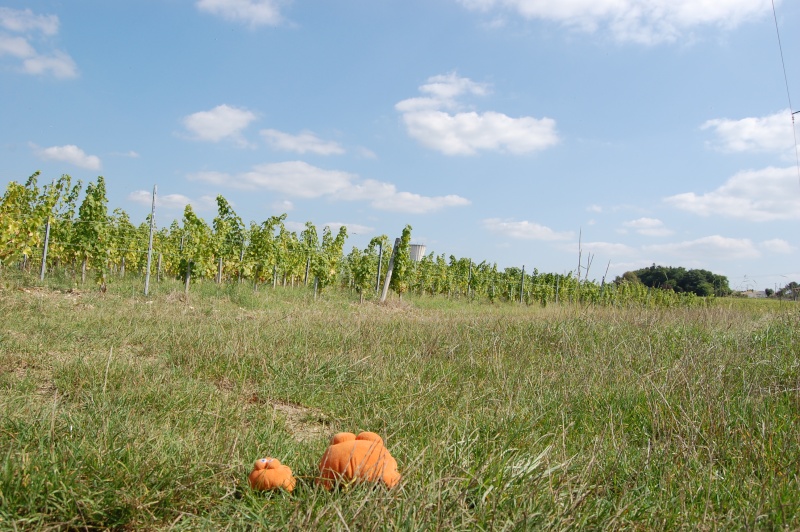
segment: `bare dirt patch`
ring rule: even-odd
[[[247,400],[248,404],[268,405],[272,407],[273,411],[283,417],[287,431],[299,442],[305,442],[328,437],[332,429],[333,419],[318,409],[291,402],[272,399],[263,400],[258,394],[254,393]]]

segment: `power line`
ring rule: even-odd
[[[796,114],[793,109],[788,81],[782,45],[774,0],[771,0],[775,25],[784,77],[792,124],[792,129],[794,141],[794,147],[796,158],[796,166],[798,174],[798,184],[800,184],[800,154],[798,151],[798,145],[794,115]]]

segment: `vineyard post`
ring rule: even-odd
[[[314,281],[314,299],[316,302],[318,292],[319,278],[318,276],[315,276]]]
[[[523,302],[524,293],[525,273],[525,266],[523,265],[522,267],[521,278],[519,294],[520,300],[520,304],[524,303]]]
[[[222,281],[223,260],[221,256],[218,259],[218,269],[216,281],[219,285]]]
[[[304,278],[304,285],[306,285],[307,287],[310,268],[311,257],[309,256],[307,259]]]
[[[467,298],[471,298],[472,293],[472,289],[471,284],[473,272],[471,259],[470,258],[469,269],[467,287]]]
[[[577,281],[575,297],[576,304],[580,303],[580,286],[581,270],[582,248],[581,242],[582,240],[582,230],[583,229],[579,230],[578,255]],[[570,302],[572,302],[572,297],[570,297]]]
[[[401,238],[396,238],[391,257],[388,266],[387,270],[384,284],[380,301],[382,303],[384,302],[387,296],[391,279],[396,254],[401,242]]]
[[[44,243],[42,259],[41,263],[40,276],[40,280],[43,281],[45,276],[47,255],[48,251],[48,247],[50,231],[50,217],[48,217],[46,222]]]
[[[191,257],[187,262],[187,266],[186,270],[185,281],[184,293],[188,295],[189,289],[191,275],[192,261],[192,260]]]
[[[244,246],[243,246],[240,251],[240,264],[238,276],[238,281],[240,285],[242,281],[243,260],[244,258],[244,251],[245,253]]]
[[[275,289],[277,284],[277,265],[273,263],[272,283],[272,288]]]
[[[149,291],[150,273],[152,260],[154,225],[155,203],[157,188],[156,184],[154,186],[152,196],[151,214],[150,219],[149,237],[147,259],[147,264],[145,276],[145,280],[144,295],[147,296]],[[160,280],[161,256],[159,253],[157,278]]]
[[[126,277],[125,276],[125,258],[124,255],[121,259],[120,276],[122,278]]]
[[[158,257],[157,266],[157,282],[159,282],[160,284],[161,278],[162,264],[163,254],[159,253]]]
[[[555,303],[558,304],[559,302],[559,278],[557,275],[556,279],[555,296]]]
[[[378,265],[376,279],[375,292],[377,293],[379,291],[380,287],[381,268],[382,262],[382,256],[383,252],[382,247],[382,243],[379,242]]]

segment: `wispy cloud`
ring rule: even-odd
[[[559,142],[555,120],[548,118],[521,117],[513,118],[501,113],[491,111],[480,113],[463,109],[459,99],[465,96],[482,96],[489,93],[488,86],[452,73],[430,77],[425,84],[419,87],[422,96],[399,101],[394,107],[401,115],[409,135],[427,147],[449,155],[472,155],[482,151],[492,151],[519,154],[540,151],[553,146]]]
[[[284,21],[279,7],[286,2],[279,0],[197,0],[196,5],[199,10],[218,16],[230,21],[242,23],[251,27],[266,26],[275,26]]]
[[[738,173],[714,191],[698,194],[693,191],[663,198],[667,204],[678,209],[704,216],[718,215],[723,217],[736,218],[757,222],[800,219],[800,196],[797,191],[798,185],[797,169],[794,167],[782,168],[769,167],[761,170],[749,170]]]
[[[263,137],[271,147],[277,150],[293,152],[301,154],[310,153],[321,155],[336,155],[345,153],[345,150],[337,143],[333,141],[325,141],[316,136],[313,132],[307,131],[303,131],[296,135],[286,133],[273,129],[265,129],[260,132]]]
[[[38,50],[36,44],[47,45],[58,32],[59,28],[59,18],[54,15],[40,15],[33,13],[30,9],[20,10],[0,6],[0,57],[9,57],[19,62],[21,72],[33,75],[51,75],[57,78],[72,78],[77,77],[78,73],[77,67],[74,61],[66,52],[56,49],[45,52]],[[42,40],[41,36],[48,37]]]
[[[543,20],[558,23],[581,32],[607,32],[617,40],[651,45],[664,42],[674,42],[691,34],[693,30],[711,26],[722,28],[731,28],[749,20],[767,15],[770,3],[745,0],[716,0],[712,2],[699,2],[695,0],[563,0],[556,2],[533,0],[455,0],[470,9],[494,14],[498,12],[511,12],[530,20]]]
[[[395,185],[370,179],[363,179],[354,174],[336,170],[328,170],[313,166],[302,161],[289,161],[285,162],[257,165],[251,171],[233,175],[219,172],[202,172],[189,175],[190,180],[207,182],[226,187],[247,190],[268,190],[281,193],[291,197],[310,199],[315,198],[324,198],[334,201],[366,201],[374,208],[379,210],[419,214],[437,211],[447,207],[465,206],[470,204],[470,200],[456,195],[436,196],[425,196],[409,192],[398,191]]]
[[[623,227],[631,229],[637,233],[646,236],[667,236],[672,234],[674,232],[666,228],[661,220],[652,218],[644,217],[629,221],[623,223]]]
[[[0,7],[0,27],[7,30],[17,33],[39,32],[45,35],[51,36],[58,33],[59,25],[59,20],[57,16],[53,15],[39,15],[35,14],[29,9],[20,10],[4,7]]]
[[[342,222],[329,222],[322,225],[330,228],[332,233],[337,233],[342,226],[346,227],[349,235],[360,234],[364,235],[367,234],[371,234],[376,230],[372,227],[359,224]]]
[[[644,246],[643,250],[649,253],[664,255],[674,259],[698,261],[707,260],[722,260],[751,259],[760,257],[761,253],[751,240],[724,237],[719,235],[714,235],[693,240],[673,243]]]
[[[270,206],[273,210],[285,213],[292,211],[295,207],[293,202],[289,200],[279,200],[281,201],[276,201],[270,204]]]
[[[196,211],[205,211],[212,210],[216,205],[216,201],[214,197],[206,196],[194,200],[182,194],[156,194],[156,206],[162,208],[172,211],[182,211],[186,205],[191,204]],[[137,190],[132,192],[128,196],[128,200],[132,201],[139,204],[150,206],[152,203],[152,192],[144,190]]]
[[[580,247],[581,252],[585,255],[590,253],[596,257],[601,257],[604,259],[612,259],[631,256],[636,253],[636,249],[625,244],[600,241],[592,242],[581,242]],[[576,246],[571,250],[577,255],[578,247]]]
[[[794,252],[797,248],[789,243],[788,241],[781,239],[770,239],[760,243],[760,246],[764,249],[770,252],[780,254],[789,254]]]
[[[46,148],[41,148],[31,143],[30,145],[36,155],[43,160],[58,161],[67,163],[72,165],[91,170],[100,170],[102,166],[100,158],[93,155],[88,155],[81,149],[75,145],[54,146]]]
[[[112,155],[120,157],[133,158],[133,159],[140,158],[140,154],[135,151],[131,150],[127,152],[114,152]]]
[[[558,232],[548,227],[532,222],[526,220],[522,221],[516,221],[507,219],[493,218],[489,218],[482,221],[482,225],[488,230],[493,233],[513,239],[528,240],[557,241],[569,240],[574,238],[574,232]]]
[[[749,117],[735,120],[731,119],[717,119],[709,120],[701,125],[701,129],[706,130],[710,129],[716,134],[717,140],[708,144],[712,147],[727,152],[785,152],[793,147],[794,139],[792,128],[793,124],[790,110],[785,109],[774,114],[763,117]]]
[[[243,145],[247,143],[240,133],[256,119],[256,115],[247,109],[239,108],[222,104],[208,111],[200,111],[187,116],[183,120],[183,124],[194,139],[204,141],[217,142],[228,139]]]

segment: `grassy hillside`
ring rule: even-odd
[[[141,284],[113,283],[106,294],[0,276],[0,529],[119,527],[197,529],[264,527],[379,529],[390,528],[502,529],[587,527],[624,528],[799,528],[800,520],[800,318],[796,305],[718,301],[710,307],[669,309],[541,307],[408,298],[385,305],[358,304],[357,296],[332,292],[317,300],[306,290],[197,286],[187,300],[177,282],[156,285],[150,298],[140,297]],[[379,432],[400,465],[403,483],[393,491],[363,487],[330,493],[313,486],[317,464],[331,434],[339,430]],[[294,493],[252,493],[246,480],[254,459],[270,455],[291,466],[300,481]]]

